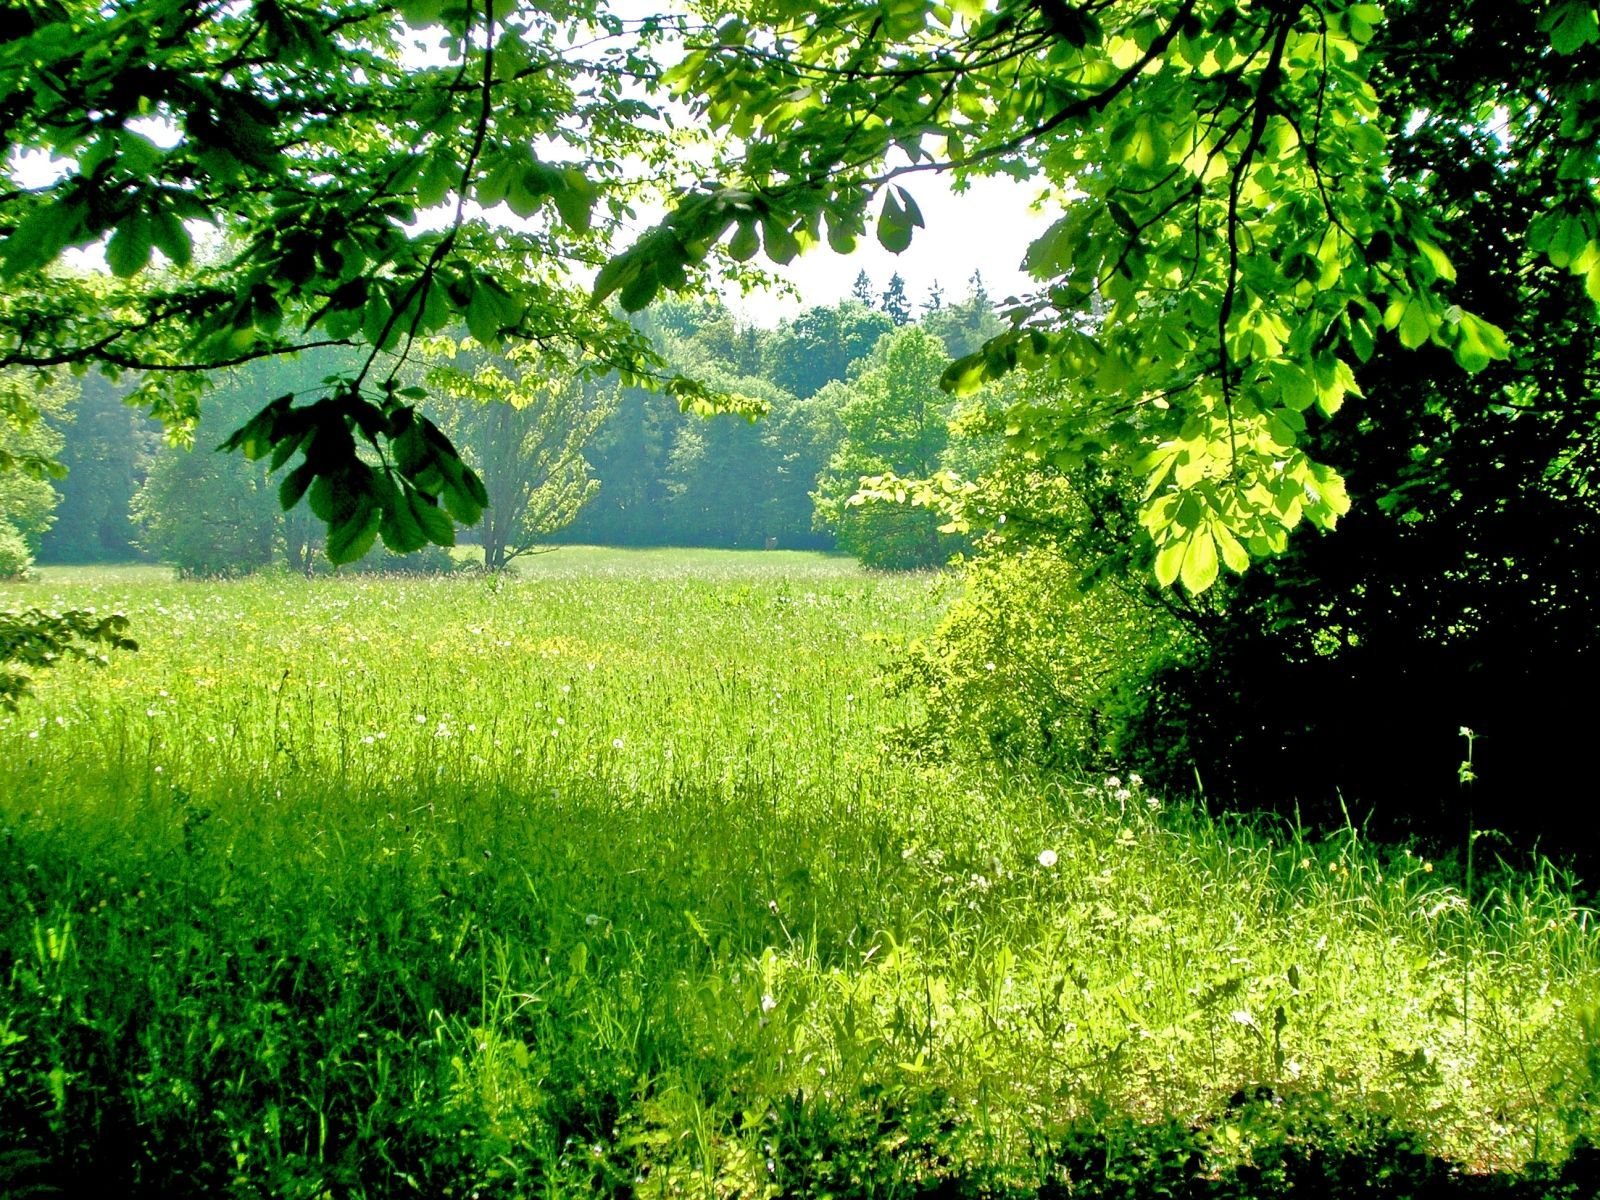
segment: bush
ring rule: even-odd
[[[1137,587],[1120,578],[1088,579],[1053,548],[1037,546],[1014,553],[989,553],[967,564],[965,595],[955,603],[932,639],[914,644],[898,668],[897,685],[923,693],[928,711],[922,725],[903,731],[904,742],[920,752],[942,755],[961,748],[1014,761],[1086,767],[1118,761],[1127,700],[1152,673],[1181,654],[1188,638],[1181,624]]]
[[[405,574],[410,575],[445,574],[460,570],[461,566],[446,547],[430,544],[412,553],[398,554],[390,550],[380,542],[364,557],[354,562],[331,568],[325,558],[319,556],[318,568],[334,569],[343,574]]]
[[[0,517],[0,580],[14,581],[28,578],[34,561],[32,552],[20,532],[8,521]]]

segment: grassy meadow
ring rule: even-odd
[[[876,682],[893,648],[929,631],[956,584],[940,575],[868,575],[846,560],[801,554],[561,549],[502,579],[263,578],[220,584],[173,582],[154,569],[46,571],[40,582],[0,587],[0,607],[89,605],[128,613],[142,648],[99,669],[67,663],[0,724],[0,1195],[854,1197],[1412,1195],[1458,1176],[1476,1194],[1584,1196],[1600,1126],[1600,935],[1553,874],[1480,883],[1470,904],[1453,866],[1362,841],[1212,820],[1124,778],[1015,778],[979,764],[914,765],[887,748],[916,705]]]

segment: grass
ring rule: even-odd
[[[624,552],[572,548],[533,558],[515,579],[169,582],[142,570],[50,572],[39,584],[0,590],[0,604],[88,604],[127,611],[143,648],[102,670],[65,665],[0,733],[0,1193],[261,1196],[625,1194],[643,1196],[1136,1195],[1165,1171],[1170,1195],[1267,1195],[1347,1152],[1369,1166],[1401,1146],[1418,1172],[1557,1170],[1580,1139],[1600,1136],[1600,950],[1590,915],[1551,874],[1506,881],[1468,906],[1447,865],[1341,838],[1216,822],[1123,780],[1043,780],[897,762],[881,745],[915,710],[874,682],[890,647],[929,629],[952,585],[937,576],[865,576],[846,561],[794,553]]]

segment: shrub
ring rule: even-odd
[[[1127,700],[1156,669],[1182,652],[1187,636],[1180,622],[1123,578],[1088,579],[1056,550],[1039,545],[1013,553],[984,555],[967,564],[965,595],[954,604],[933,638],[914,644],[898,668],[897,685],[922,692],[928,709],[922,725],[903,731],[904,742],[921,752],[941,754],[963,747],[987,755],[1042,764],[1086,766],[1117,759]]]
[[[19,531],[8,521],[0,517],[0,580],[20,580],[28,577],[34,562],[33,554]]]

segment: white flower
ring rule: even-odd
[[[600,925],[605,919],[598,914],[594,913],[587,913],[584,919],[586,926],[593,927]]]
[[[624,738],[618,737],[613,739],[612,744],[613,749],[620,751],[624,748]]]
[[[1057,853],[1052,849],[1047,848],[1041,851],[1036,859],[1043,868],[1052,868],[1057,864],[1058,858]]]
[[[776,999],[770,994],[763,994],[760,1004],[763,1012],[770,1012],[776,1007],[777,1003]]]

